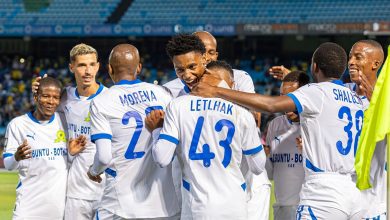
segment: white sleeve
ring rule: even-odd
[[[241,135],[243,143],[242,144],[242,151],[248,161],[248,165],[250,169],[253,173],[257,175],[261,173],[265,168],[265,164],[266,158],[256,125],[254,118],[250,112],[246,110],[243,110],[242,119],[240,126],[242,127],[242,133]]]
[[[274,120],[272,120],[269,124],[267,132],[266,140],[266,144],[270,149],[270,154],[268,157],[267,155],[265,167],[267,172],[268,178],[271,180],[273,180],[273,164],[271,159],[272,155],[272,144],[271,146],[272,141],[273,133],[272,135]]]
[[[94,142],[99,139],[107,139],[111,140],[112,138],[112,133],[110,124],[108,120],[102,111],[104,107],[95,102],[95,98],[91,103],[90,108],[91,128],[91,141]]]
[[[15,159],[14,155],[17,150],[17,149],[23,142],[23,137],[21,137],[20,133],[16,127],[16,123],[13,122],[15,121],[11,121],[7,127],[5,135],[5,144],[4,142],[5,148],[3,155],[4,165],[7,170],[13,170],[17,169],[19,164]]]
[[[302,114],[311,117],[313,117],[321,112],[323,104],[324,97],[325,93],[321,90],[321,88],[315,83],[311,84],[308,84],[291,93],[287,94],[294,102],[297,110],[299,114]]]
[[[251,77],[247,72],[240,70],[238,70],[234,69],[234,79],[235,83],[234,84],[235,88],[234,89],[238,91],[250,93],[255,93],[254,85],[253,81]]]
[[[162,167],[167,166],[172,160],[176,147],[179,143],[179,134],[178,125],[175,117],[174,116],[174,108],[171,102],[168,106],[164,118],[164,122],[163,127],[159,135],[157,142],[154,144],[152,152],[154,160],[158,164]]]
[[[110,139],[99,139],[95,141],[96,147],[96,153],[94,159],[94,161],[90,170],[90,173],[94,176],[96,176],[102,173],[109,165],[112,159],[111,144],[112,144]]]

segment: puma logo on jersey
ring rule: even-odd
[[[275,141],[278,141],[278,144],[280,144],[281,139],[276,136],[274,138]]]
[[[31,139],[35,140],[35,132],[31,135],[32,134],[27,134],[26,136],[27,138],[31,138]]]

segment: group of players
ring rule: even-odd
[[[268,177],[274,180],[276,201],[274,208],[275,219],[381,219],[386,217],[385,145],[378,143],[372,168],[373,189],[360,192],[355,185],[354,158],[363,121],[364,110],[368,107],[379,69],[384,59],[383,49],[377,42],[370,40],[358,41],[352,48],[348,59],[345,50],[335,43],[322,43],[313,54],[311,67],[314,83],[309,83],[309,77],[301,71],[290,72],[282,67],[272,67],[273,76],[282,79],[281,96],[274,97],[255,94],[252,80],[245,71],[233,70],[225,61],[218,61],[217,42],[209,32],[197,32],[193,34],[176,35],[168,42],[166,49],[175,69],[178,78],[162,86],[142,82],[137,77],[142,68],[137,48],[129,44],[120,44],[113,48],[109,57],[108,73],[115,84],[108,89],[95,80],[99,67],[97,50],[88,45],[80,44],[71,49],[69,68],[76,78],[76,87],[67,87],[61,94],[61,86],[53,77],[39,78],[34,85],[36,109],[11,121],[6,130],[6,149],[3,156],[6,169],[18,169],[20,177],[13,219],[133,219],[268,219],[270,184]],[[253,115],[249,110],[286,113],[270,122],[265,145],[261,143],[260,134]],[[352,83],[346,84],[339,80],[348,65]],[[297,149],[297,140],[302,149]]]

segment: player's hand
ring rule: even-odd
[[[94,176],[91,174],[89,170],[88,170],[87,174],[90,180],[95,181],[93,182],[101,183],[102,179],[100,175]]]
[[[271,152],[270,151],[270,147],[267,145],[263,145],[265,153],[267,157],[269,156]]]
[[[216,96],[215,92],[216,92],[217,87],[222,80],[222,79],[212,76],[208,71],[207,69],[205,73],[202,77],[198,83],[192,88],[191,93],[192,94],[197,96],[208,97],[214,97]]]
[[[68,151],[70,155],[74,156],[75,155],[83,151],[86,147],[86,142],[87,144],[86,137],[83,135],[81,135],[75,139],[71,138],[69,141]]]
[[[296,138],[296,142],[298,150],[298,152],[302,153],[303,146],[303,142],[301,136],[300,136]]]
[[[253,111],[252,113],[254,116],[256,123],[257,127],[260,128],[261,124],[261,112],[257,112]]]
[[[275,79],[282,80],[287,74],[291,72],[292,71],[286,68],[282,65],[280,66],[272,66],[269,70],[270,75],[274,77]]]
[[[367,97],[368,100],[371,100],[372,95],[374,88],[370,83],[368,80],[368,78],[361,72],[359,72],[359,79],[358,90],[358,94],[362,94]]]
[[[24,140],[22,144],[17,148],[17,151],[16,151],[14,156],[16,161],[18,161],[31,158],[31,154],[32,152],[31,148],[28,144],[27,140]]]
[[[155,129],[157,128],[161,128],[163,126],[164,118],[164,111],[160,110],[153,110],[146,116],[145,121],[146,126],[151,132]]]
[[[34,94],[38,92],[38,90],[40,83],[39,83],[41,79],[47,77],[47,74],[43,74],[45,75],[42,77],[39,76],[35,78],[35,79],[32,83],[32,93],[34,93]]]

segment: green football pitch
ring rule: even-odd
[[[1,172],[0,170],[0,219],[3,220],[7,220],[12,218],[12,211],[14,206],[16,193],[15,194],[15,190],[18,180],[18,178],[17,173],[13,172]],[[270,219],[273,219],[273,212],[272,205],[274,202],[274,198],[273,187],[272,189],[271,197],[270,214]]]

